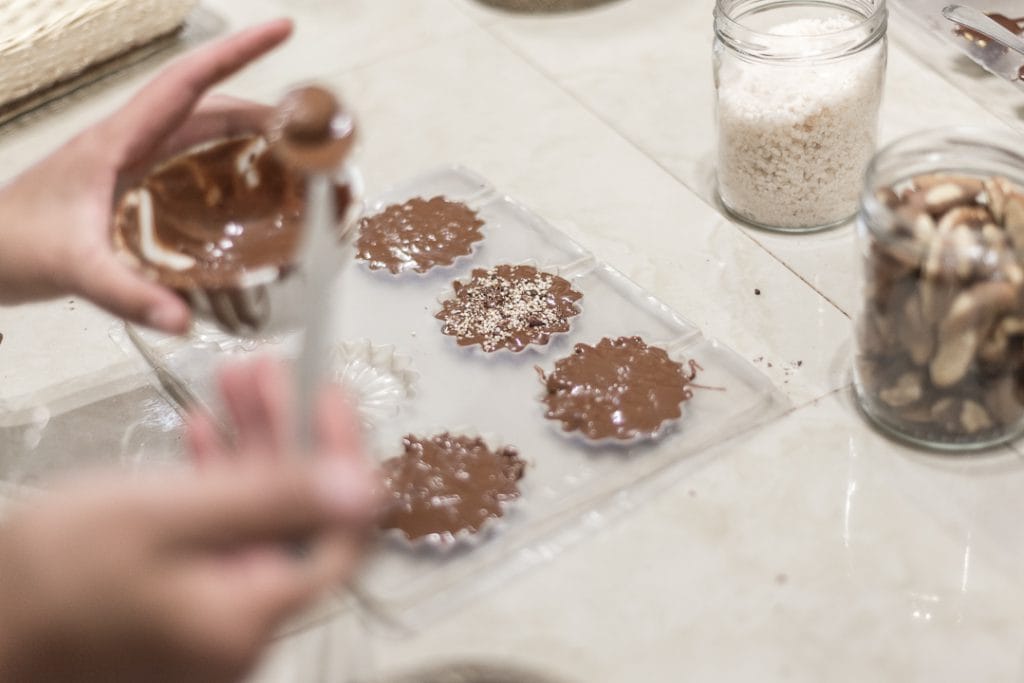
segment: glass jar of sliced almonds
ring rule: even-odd
[[[877,154],[869,168],[859,216],[859,235],[864,267],[862,307],[856,319],[855,389],[863,412],[886,431],[923,446],[947,450],[972,450],[989,447],[1017,436],[1024,428],[1024,159],[1022,142],[975,130],[954,129],[917,134],[897,142]]]

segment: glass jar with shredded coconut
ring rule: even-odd
[[[718,137],[717,176],[719,197],[727,211],[744,222],[765,228],[788,231],[810,231],[842,224],[855,215],[865,170],[874,152],[887,55],[887,12],[885,0],[716,0],[714,64]]]

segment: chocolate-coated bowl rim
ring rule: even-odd
[[[117,197],[114,207],[114,217],[111,229],[115,249],[151,279],[178,292],[191,302],[197,295],[245,290],[269,286],[287,279],[301,264],[307,239],[304,235],[300,237],[293,262],[283,265],[270,265],[252,269],[240,269],[234,274],[191,285],[184,285],[176,278],[167,276],[166,271],[154,266],[125,245],[122,235],[121,206],[128,194],[138,188],[144,179]],[[337,223],[340,244],[346,239],[364,210],[365,189],[362,175],[351,160],[347,160],[334,176],[334,185],[339,188],[348,188],[348,202],[341,219]],[[216,138],[198,144],[183,152],[158,163],[147,172],[147,176],[157,172],[174,161],[209,149],[214,146],[238,140],[258,138],[259,134],[252,133]]]

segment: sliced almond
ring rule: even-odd
[[[987,208],[980,206],[957,206],[942,214],[938,221],[938,229],[940,233],[961,226],[979,231],[984,225],[995,221]]]
[[[956,184],[973,197],[977,197],[983,191],[983,180],[969,176],[940,173],[934,174],[926,174],[917,176],[913,179],[913,183],[916,188],[920,190],[927,191],[935,187],[946,184]]]
[[[961,409],[960,421],[965,431],[969,434],[974,434],[985,430],[990,429],[994,426],[992,419],[984,407],[978,403],[972,400],[965,400]]]
[[[890,209],[894,209],[900,205],[900,196],[890,187],[884,187],[876,190],[875,195],[876,199],[883,205]]]
[[[933,215],[942,215],[954,208],[973,205],[978,192],[972,192],[959,183],[951,182],[946,182],[925,190],[923,200],[925,209]]]
[[[1005,211],[1003,223],[1005,229],[1015,249],[1019,252],[1024,252],[1024,196],[1015,194],[1007,197],[1005,207]]]
[[[1024,335],[1024,318],[1016,316],[1007,316],[1002,319],[999,326],[1008,336],[1020,336]]]
[[[946,315],[959,290],[958,284],[944,282],[933,279],[925,278],[920,280],[918,288],[921,304],[921,311],[927,323],[931,326],[936,326]]]
[[[916,293],[906,298],[903,308],[903,315],[897,319],[897,338],[907,351],[913,363],[918,366],[925,366],[930,359],[935,346],[935,336],[922,311],[921,299]]]
[[[902,408],[920,400],[923,394],[923,379],[918,373],[906,372],[899,377],[893,386],[884,389],[879,392],[879,398],[887,405],[893,408]]]
[[[985,203],[996,222],[1002,225],[1004,218],[1007,195],[1012,192],[1012,187],[1005,178],[997,177],[992,177],[983,181]]]
[[[971,326],[951,332],[947,332],[941,340],[936,353],[929,365],[929,372],[933,383],[940,387],[949,387],[961,381],[966,375],[974,358],[980,339],[980,335],[977,329]]]
[[[937,350],[929,365],[929,370],[932,381],[937,387],[949,387],[959,382],[966,376],[983,337],[998,315],[1010,309],[1017,300],[1017,289],[1006,282],[983,282],[958,295],[954,301],[949,313],[940,325]]]

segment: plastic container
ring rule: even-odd
[[[505,516],[476,542],[439,553],[435,547],[412,547],[407,543],[381,543],[360,580],[363,591],[394,616],[412,625],[447,611],[478,592],[495,587],[510,576],[549,559],[566,544],[599,528],[608,517],[633,506],[650,496],[649,484],[683,474],[713,456],[710,447],[781,415],[789,404],[762,373],[726,347],[703,336],[698,328],[515,201],[504,196],[471,171],[444,167],[399,185],[370,206],[369,211],[416,197],[442,196],[469,205],[484,221],[484,238],[472,256],[449,267],[410,277],[372,270],[354,257],[337,282],[334,341],[362,339],[410,358],[418,374],[415,392],[390,416],[382,415],[366,438],[379,461],[401,454],[404,434],[433,434],[441,430],[503,435],[502,444],[514,447],[528,464],[518,498]],[[578,343],[634,335],[665,349],[674,360],[696,359],[704,369],[697,383],[722,390],[700,390],[658,439],[631,444],[596,444],[561,435],[561,424],[543,418],[542,385],[534,366],[550,367]],[[534,353],[484,353],[460,347],[440,331],[438,294],[476,269],[523,261],[542,264],[570,280],[583,297],[569,331]],[[224,355],[222,348],[234,348],[233,355],[250,353],[246,347],[147,337],[164,367],[208,402],[212,398],[211,369]],[[254,352],[293,355],[300,339],[293,336]]]
[[[758,227],[786,231],[817,230],[841,224],[855,215],[863,172],[875,150],[887,54],[887,12],[885,0],[718,0],[715,11],[714,71],[718,141],[717,164],[718,195],[725,208],[734,217]]]
[[[1018,142],[967,128],[917,133],[882,150],[868,169],[859,222],[860,247],[864,263],[863,305],[857,320],[856,390],[862,411],[890,434],[927,447],[959,451],[986,448],[1013,438],[1024,430],[1024,159]]]

